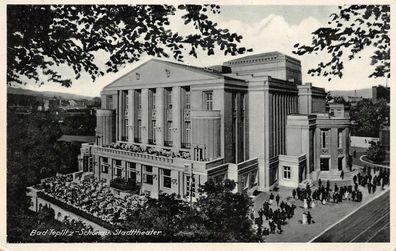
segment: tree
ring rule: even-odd
[[[381,125],[387,122],[390,115],[390,108],[387,104],[385,99],[381,99],[377,102],[373,103],[372,101],[367,99],[363,99],[357,103],[357,105],[351,108],[350,116],[355,125],[352,128],[352,135],[357,136],[374,137],[378,137]]]
[[[386,155],[385,151],[381,146],[380,142],[377,143],[373,141],[370,142],[370,147],[368,148],[366,152],[367,158],[375,162],[380,163],[385,160],[385,155]]]
[[[313,32],[312,45],[305,45],[295,44],[294,47],[298,49],[292,52],[298,55],[317,53],[324,50],[331,55],[330,61],[319,63],[317,68],[308,70],[308,74],[328,77],[329,82],[331,79],[331,75],[337,76],[342,79],[345,59],[353,60],[361,51],[370,46],[374,46],[376,49],[374,53],[371,57],[371,65],[375,65],[375,70],[368,77],[390,77],[390,39],[389,35],[390,27],[390,5],[351,5],[349,6],[339,6],[339,13],[334,13],[330,14],[331,20],[328,27],[322,27]]]
[[[237,46],[243,37],[226,29],[219,28],[217,23],[210,20],[208,14],[220,14],[220,7],[216,5],[180,5],[176,7],[169,5],[24,5],[7,5],[7,84],[15,83],[20,84],[26,83],[23,77],[40,82],[41,76],[48,77],[47,81],[56,82],[68,87],[72,85],[72,81],[59,74],[59,67],[66,65],[73,69],[76,79],[80,78],[82,73],[88,73],[93,81],[107,72],[117,72],[124,64],[136,62],[145,54],[160,57],[172,57],[179,61],[183,61],[183,56],[187,53],[196,57],[199,49],[206,51],[208,55],[214,55],[214,48],[220,48],[225,54],[238,55],[252,50]],[[182,19],[185,25],[191,26],[196,31],[184,36],[169,28],[170,23],[169,18],[175,14],[178,9],[183,12]],[[104,67],[100,67],[96,60],[97,55],[109,54]]]

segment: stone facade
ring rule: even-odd
[[[116,177],[130,179],[140,185],[142,193],[148,193],[155,198],[160,193],[176,193],[182,196],[197,195],[198,186],[203,184],[209,179],[220,181],[226,178],[232,179],[238,182],[238,191],[265,191],[279,184],[283,185],[294,186],[301,181],[300,177],[289,177],[293,182],[286,182],[283,178],[283,166],[292,163],[295,168],[304,168],[301,178],[318,177],[318,173],[310,175],[320,169],[321,152],[318,147],[321,130],[330,124],[329,133],[331,147],[327,148],[332,170],[338,162],[334,158],[339,155],[339,148],[332,148],[339,128],[344,128],[342,132],[342,156],[348,155],[349,117],[335,118],[326,114],[325,91],[310,84],[301,85],[301,66],[300,61],[276,52],[250,56],[226,62],[222,65],[209,68],[201,68],[155,59],[148,61],[105,87],[101,93],[102,107],[98,112],[97,139],[96,143],[83,145],[80,157],[80,170],[92,172],[96,178],[109,182]]]

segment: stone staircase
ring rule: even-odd
[[[324,172],[320,172],[319,177],[322,180],[338,181],[342,180],[341,177],[340,178],[341,172],[342,171],[336,170],[334,171]],[[344,172],[344,178],[343,180],[352,180],[354,175],[355,175],[355,172],[345,171]]]

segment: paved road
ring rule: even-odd
[[[313,242],[390,242],[390,195],[389,190],[387,192],[365,205],[357,211],[312,241]]]

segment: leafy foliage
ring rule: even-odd
[[[348,6],[339,6],[339,13],[334,13],[330,14],[331,20],[328,27],[322,27],[313,32],[312,45],[305,45],[295,44],[296,51],[292,52],[299,55],[315,53],[316,54],[320,51],[327,51],[331,56],[331,60],[327,62],[323,62],[319,63],[317,68],[308,70],[308,74],[328,77],[329,82],[331,79],[331,75],[337,76],[342,79],[345,59],[351,60],[355,58],[361,51],[370,46],[373,46],[377,49],[371,57],[371,64],[375,66],[375,71],[368,77],[390,77],[390,39],[389,35],[390,27],[390,5],[352,5]]]
[[[160,57],[172,57],[179,61],[183,61],[183,54],[187,53],[196,57],[199,49],[206,51],[208,55],[213,55],[217,46],[226,54],[236,55],[251,51],[237,45],[243,37],[226,29],[219,28],[217,23],[210,20],[208,14],[220,14],[220,7],[216,5],[181,5],[177,7],[169,5],[23,5],[7,5],[7,82],[21,84],[25,83],[22,76],[39,82],[42,76],[48,77],[48,81],[56,82],[68,87],[72,85],[72,81],[61,76],[56,67],[67,65],[73,69],[76,79],[80,78],[83,72],[88,73],[93,81],[107,72],[117,72],[124,64],[137,62],[143,54]],[[191,25],[197,32],[184,36],[169,28],[170,23],[169,18],[175,14],[177,10],[183,11],[182,18],[185,25]],[[106,60],[104,70],[95,61],[96,55],[106,53],[111,56]]]
[[[377,102],[373,102],[370,100],[365,99],[360,101],[359,101],[355,107],[351,107],[351,111],[350,114],[351,120],[355,122],[355,124],[352,128],[352,135],[357,136],[378,137],[380,128],[382,124],[386,123],[389,119],[390,115],[390,108],[387,104],[385,99],[381,99]]]
[[[386,154],[384,149],[381,146],[380,142],[376,143],[372,141],[370,142],[370,146],[367,150],[366,153],[368,158],[371,160],[375,162],[380,163],[385,160],[385,158]]]

